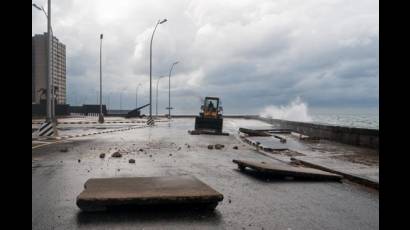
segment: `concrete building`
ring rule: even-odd
[[[47,33],[42,34],[38,34],[32,37],[32,103],[38,104],[42,100],[46,100],[46,92],[43,90],[47,88]],[[66,104],[66,48],[64,44],[60,42],[57,38],[53,36],[53,40],[52,53],[53,54],[52,61],[53,65],[52,72],[53,82],[56,89],[56,96],[57,104]]]

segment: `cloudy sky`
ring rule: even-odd
[[[225,114],[243,113],[256,114],[269,106],[287,105],[297,98],[313,108],[337,109],[342,108],[377,108],[379,97],[379,4],[377,0],[287,0],[202,0],[137,0],[52,0],[52,23],[54,34],[67,46],[67,72],[68,104],[96,103],[99,87],[99,35],[103,32],[103,100],[113,109],[120,109],[120,96],[123,109],[134,108],[136,103],[136,87],[141,83],[138,93],[138,105],[149,102],[149,47],[151,35],[157,21],[166,17],[167,22],[158,26],[153,43],[153,100],[155,103],[155,83],[159,76],[167,75],[173,62],[179,61],[172,73],[171,82],[172,106],[176,108],[175,113],[198,113],[200,105],[200,98],[206,96],[219,96],[222,100]],[[41,12],[32,8],[32,35],[46,32],[46,18]],[[159,81],[159,113],[164,113],[168,102],[168,78]],[[35,0],[32,2],[46,7],[47,0]]]

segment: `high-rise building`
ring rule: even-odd
[[[40,103],[41,100],[46,100],[47,78],[47,33],[42,34],[38,34],[32,37],[32,103]],[[55,92],[56,96],[57,104],[66,104],[66,48],[64,44],[60,42],[57,38],[53,36],[52,49],[52,75],[54,88],[57,90]]]

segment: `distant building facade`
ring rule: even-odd
[[[39,104],[41,100],[46,100],[47,76],[47,33],[42,34],[38,34],[32,37],[32,103]],[[66,48],[64,44],[60,42],[57,38],[53,36],[52,49],[52,64],[53,62],[52,73],[53,83],[56,90],[55,92],[56,96],[57,104],[66,104]]]

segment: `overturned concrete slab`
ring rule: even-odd
[[[297,167],[282,163],[276,163],[256,162],[240,160],[233,160],[233,162],[237,164],[240,170],[244,170],[248,168],[252,169],[257,172],[272,176],[285,177],[301,178],[323,180],[341,180],[342,176],[335,174],[315,169],[302,167]]]
[[[188,205],[191,207],[205,207],[209,209],[214,209],[219,202],[223,200],[223,195],[196,178],[191,176],[169,176],[167,177],[136,177],[114,178],[102,178],[88,179],[84,186],[85,188],[79,195],[76,202],[78,207],[84,211],[103,211],[111,208],[126,207],[152,207]]]

